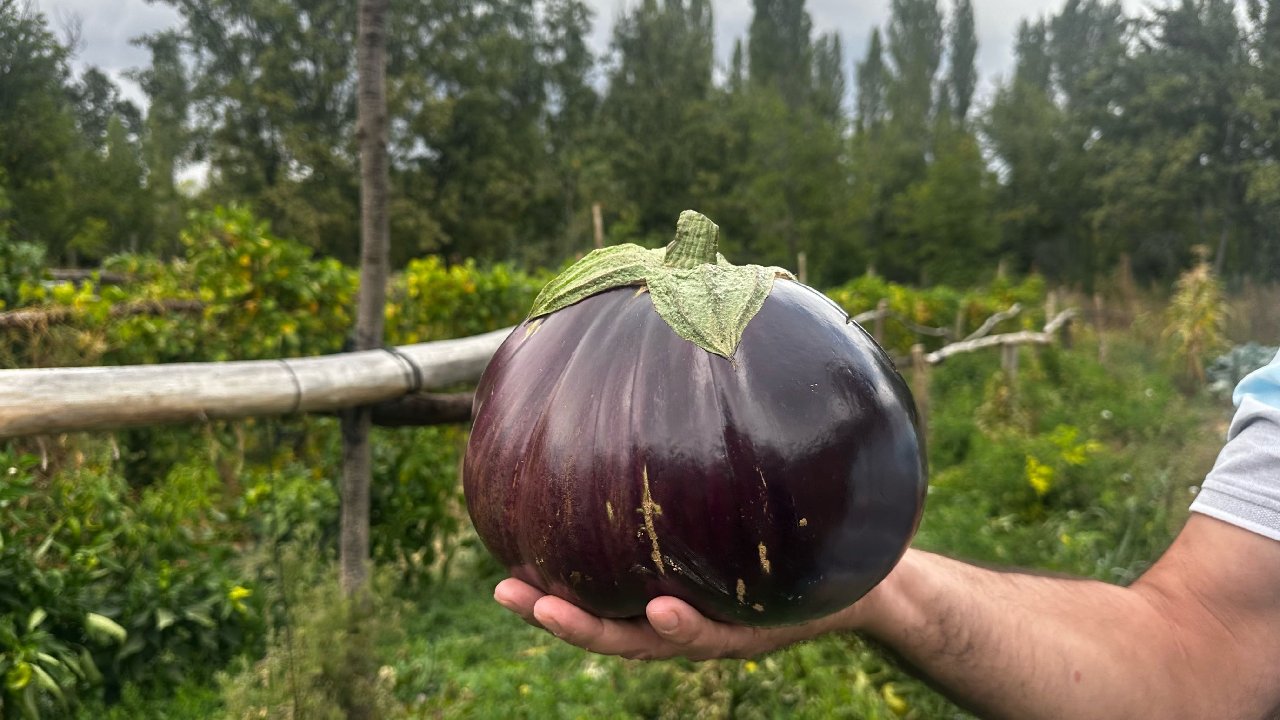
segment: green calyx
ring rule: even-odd
[[[730,264],[718,251],[718,226],[703,215],[688,210],[681,213],[675,239],[665,248],[647,249],[632,243],[594,250],[547,284],[536,299],[528,319],[544,316],[604,291],[625,286],[643,286],[647,288],[656,311],[678,335],[709,352],[729,358],[735,351],[747,324],[760,309],[778,277],[794,280],[794,276],[782,268]]]

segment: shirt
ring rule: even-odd
[[[1228,432],[1228,440],[1191,507],[1192,511],[1207,515],[1276,540],[1280,540],[1280,352],[1270,364],[1252,373],[1241,381],[1234,391],[1233,400],[1237,408]]]

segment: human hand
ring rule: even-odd
[[[496,587],[494,597],[500,605],[518,615],[531,625],[545,629],[566,642],[598,654],[615,655],[633,659],[657,659],[684,657],[694,660],[722,658],[748,658],[846,626],[847,619],[844,612],[802,625],[772,628],[759,628],[727,624],[710,620],[686,603],[674,597],[659,597],[650,601],[642,618],[619,620],[598,618],[560,598],[546,594],[519,579],[509,578]]]

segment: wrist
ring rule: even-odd
[[[905,620],[904,614],[909,610],[907,587],[910,583],[910,579],[922,557],[923,553],[909,548],[901,559],[884,579],[857,602],[838,613],[835,619],[839,630],[860,632],[875,636],[881,636],[884,629],[903,625]]]

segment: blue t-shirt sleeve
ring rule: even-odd
[[[1252,373],[1239,383],[1232,398],[1238,407],[1228,433],[1228,440],[1191,507],[1192,511],[1205,514],[1280,541],[1280,353],[1270,364]]]

